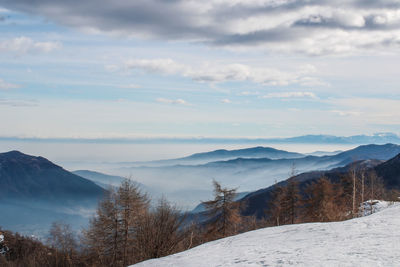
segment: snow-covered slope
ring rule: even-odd
[[[227,238],[204,244],[190,250],[163,258],[150,260],[140,263],[135,266],[219,266],[336,266],[399,266],[400,260],[400,205],[395,204],[377,213],[364,217],[342,222],[326,223],[314,223],[282,226],[262,229]]]

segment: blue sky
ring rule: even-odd
[[[286,137],[307,134],[329,134],[338,135],[371,134],[375,132],[400,132],[400,74],[398,76],[400,39],[400,4],[396,1],[320,1],[260,0],[242,1],[210,0],[204,1],[128,0],[106,1],[48,1],[0,0],[0,104],[1,136],[53,138],[175,137]]]

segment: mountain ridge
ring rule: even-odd
[[[73,198],[86,198],[99,197],[103,195],[105,191],[91,181],[71,173],[41,156],[33,156],[25,154],[19,151],[13,151],[0,153],[0,186],[2,189],[0,193],[0,198],[33,199],[46,199],[57,200],[64,197]]]

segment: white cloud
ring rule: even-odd
[[[233,103],[230,101],[232,100],[227,99],[222,99],[221,102],[227,104]]]
[[[40,1],[33,5],[30,0],[0,0],[0,4],[7,8],[43,16],[68,26],[84,29],[88,32],[97,33],[101,32],[127,37],[163,39],[202,43],[214,46],[255,48],[259,47],[270,52],[283,51],[291,53],[302,53],[314,55],[357,53],[364,50],[387,51],[388,41],[398,36],[400,28],[400,3],[396,0],[374,1],[344,0],[319,1],[281,0],[277,1],[269,0],[206,0],[202,1],[190,0],[163,1],[157,0],[119,0],[115,1],[103,0],[69,1]],[[396,43],[389,46],[397,51],[400,45]]]
[[[260,95],[260,92],[256,91],[252,92],[254,91],[243,91],[241,92],[237,95],[242,96],[255,96]]]
[[[284,99],[295,98],[303,98],[316,99],[318,98],[314,93],[310,92],[276,92],[272,93],[269,93],[265,95],[261,96],[261,98],[267,98],[265,99],[272,98],[280,98]]]
[[[128,85],[124,85],[120,86],[121,88],[130,89],[136,89],[141,87],[140,85],[134,84],[126,84]]]
[[[22,37],[15,38],[13,39],[0,41],[0,51],[13,52],[19,54],[41,52],[45,53],[50,52],[54,50],[59,49],[63,46],[60,42],[38,42],[31,39],[32,38],[22,36]]]
[[[111,72],[115,72],[119,70],[119,66],[112,64],[108,64],[110,65],[105,65],[104,68],[106,71]]]
[[[189,105],[185,100],[181,99],[171,99],[161,98],[157,98],[156,101],[160,103],[168,104],[181,105]]]
[[[180,64],[176,62],[171,59],[138,59],[136,60],[128,60],[126,63],[127,68],[132,69],[138,69],[154,73],[166,74],[171,75],[181,73],[186,73],[188,70],[186,66],[182,64]]]
[[[0,90],[6,90],[20,88],[20,86],[15,84],[9,83],[8,83],[5,81],[1,79],[0,80]]]
[[[0,98],[0,106],[20,107],[31,107],[38,106],[38,102],[34,100],[28,100],[10,99]]]
[[[362,120],[360,117],[356,118],[366,124],[373,124],[400,125],[400,119],[398,115],[396,115],[400,113],[400,100],[395,99],[373,98],[337,98],[326,100],[326,103],[331,105],[336,108],[330,112],[332,112],[340,116],[355,117],[362,115]]]
[[[337,110],[332,110],[331,112],[340,116],[346,117],[351,116],[360,116],[362,113],[358,111],[353,111]]]
[[[288,72],[270,68],[255,67],[243,64],[229,64],[213,63],[215,64],[206,63],[199,65],[193,65],[191,66],[179,63],[171,59],[137,59],[126,61],[126,68],[140,70],[147,72],[168,75],[178,75],[189,78],[197,82],[220,83],[234,81],[248,81],[263,85],[280,86],[284,86],[292,84],[308,85],[312,84],[325,85],[327,84],[315,77],[308,76],[316,71],[312,65],[303,66],[297,71]]]

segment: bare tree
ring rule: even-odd
[[[206,213],[209,219],[209,231],[215,238],[224,237],[237,233],[237,227],[241,221],[241,217],[239,213],[239,204],[235,200],[236,193],[236,189],[222,188],[218,182],[214,180],[213,182],[214,188],[214,199],[209,201],[202,202],[206,209]]]
[[[137,186],[129,180],[124,180],[117,190],[110,188],[107,194],[99,204],[95,216],[90,221],[89,229],[84,232],[84,241],[92,257],[99,265],[114,266],[124,266],[135,262],[137,256],[135,251],[136,247],[136,230],[141,218],[147,213],[149,202],[147,196],[141,193]]]
[[[287,194],[287,187],[281,186],[276,185],[272,192],[271,191],[270,199],[267,204],[266,214],[268,214],[268,219],[271,221],[272,225],[278,226],[285,223],[284,211],[283,210],[284,208],[283,203],[284,199]]]
[[[357,177],[357,173],[355,167],[354,167],[350,170],[350,174],[352,181],[352,213],[351,211],[352,217],[356,217],[357,213],[358,214],[357,210],[356,195],[357,187],[356,189],[357,184],[356,183]]]
[[[135,253],[134,249],[132,245],[135,241],[135,229],[143,216],[147,213],[149,202],[146,195],[142,194],[138,188],[136,184],[132,183],[130,180],[126,179],[121,184],[117,191],[116,198],[116,202],[119,215],[118,217],[120,226],[122,247],[122,262],[124,267],[128,264],[128,260],[131,260]]]
[[[286,195],[283,200],[283,210],[285,214],[286,214],[290,224],[294,224],[296,220],[298,208],[300,204],[300,197],[299,193],[298,182],[293,179],[290,179],[287,185]]]
[[[140,260],[144,260],[152,258],[156,258],[164,256],[186,249],[185,247],[179,246],[186,236],[188,232],[184,227],[183,223],[185,219],[185,215],[181,214],[178,209],[170,204],[166,199],[162,198],[154,209],[154,210],[144,215],[137,227],[137,240],[136,240],[138,252],[140,255]]]
[[[77,249],[77,243],[75,239],[74,234],[71,229],[70,225],[60,222],[53,222],[49,231],[49,236],[47,242],[52,248],[56,249],[56,265],[73,266],[73,257],[75,256]],[[61,259],[62,263],[58,262],[58,254],[61,254]]]
[[[304,217],[302,218],[306,221],[319,222],[324,222],[340,220],[342,217],[338,203],[338,198],[340,194],[340,190],[325,177],[321,177],[321,178],[307,186],[305,190],[306,197],[303,202]]]

